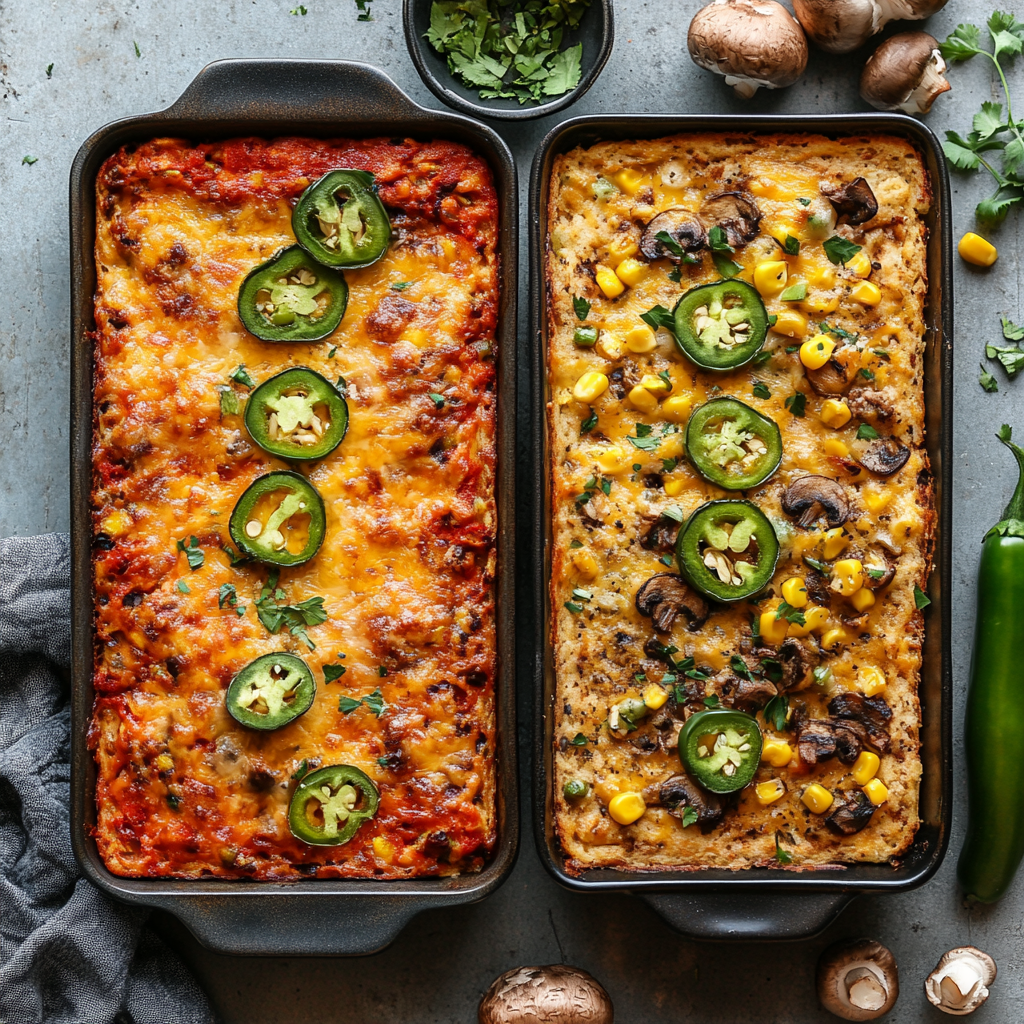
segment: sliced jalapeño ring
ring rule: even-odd
[[[373,781],[358,768],[348,765],[334,765],[322,768],[303,777],[292,795],[288,816],[290,830],[295,838],[310,845],[325,846],[341,845],[351,840],[361,826],[375,816],[379,802],[379,793]]]
[[[239,499],[230,517],[229,531],[233,540],[242,552],[259,561],[278,566],[297,566],[309,561],[320,548],[325,534],[326,518],[323,500],[317,490],[303,475],[290,471],[276,471],[263,476],[254,481]]]
[[[749,784],[758,770],[762,746],[762,734],[757,722],[751,715],[738,711],[723,709],[711,709],[692,714],[679,734],[678,750],[681,761],[692,777],[706,790],[720,794],[736,792]]]
[[[690,460],[701,475],[711,483],[728,490],[745,490],[761,484],[773,474],[781,462],[783,447],[779,428],[773,420],[735,398],[722,396],[706,402],[691,414],[686,430],[685,443]]]
[[[711,370],[732,370],[749,362],[763,346],[768,331],[768,315],[760,295],[754,287],[740,280],[729,279],[695,287],[684,294],[674,308],[674,339],[684,355],[700,368]]]
[[[236,674],[229,686],[226,697],[227,710],[237,722],[252,729],[267,731],[277,729],[293,721],[309,709],[315,697],[316,685],[312,672],[301,658],[287,653],[275,653],[262,656],[249,663]]]

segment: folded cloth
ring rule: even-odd
[[[200,987],[180,959],[145,925],[149,911],[114,902],[81,877],[71,849],[69,821],[69,752],[70,716],[67,677],[70,661],[69,543],[64,534],[0,540],[0,1021],[10,1024],[213,1024],[217,1019]]]

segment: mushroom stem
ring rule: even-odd
[[[923,114],[928,112],[937,97],[952,87],[944,77],[946,66],[935,38],[925,32],[906,32],[896,34],[879,46],[866,63],[860,80],[860,92],[863,99],[879,110],[899,110],[912,114]]]
[[[925,981],[925,993],[930,1002],[944,1012],[953,1015],[966,1015],[972,1013],[985,1002],[989,994],[988,987],[994,982],[997,972],[995,962],[989,955],[974,947],[958,947],[943,955],[935,969]]]

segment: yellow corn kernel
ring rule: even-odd
[[[784,246],[787,236],[801,240],[801,231],[794,224],[781,222],[771,228],[769,232],[771,236],[777,240],[779,244]]]
[[[822,814],[832,805],[834,799],[831,793],[819,784],[815,783],[808,786],[801,797],[802,801],[813,813]]]
[[[613,270],[606,268],[601,268],[596,272],[595,277],[596,282],[606,298],[613,299],[622,294],[625,290],[625,286]]]
[[[874,514],[877,514],[887,507],[891,500],[892,496],[887,490],[874,491],[868,490],[861,490],[861,497],[868,510]]]
[[[881,693],[886,689],[887,683],[885,675],[879,668],[872,666],[859,668],[857,679],[857,687],[866,697],[872,697]]]
[[[848,545],[850,541],[849,537],[845,535],[841,527],[828,530],[824,534],[824,538],[823,553],[825,560],[829,561],[836,558]]]
[[[774,738],[769,738],[764,742],[760,759],[775,767],[786,767],[792,759],[793,753],[792,748],[788,742]]]
[[[826,425],[834,429],[840,429],[848,423],[852,416],[850,408],[844,401],[830,398],[825,400],[822,404],[819,416],[821,421]]]
[[[634,287],[647,275],[649,269],[648,265],[630,257],[622,261],[615,270],[616,277],[627,286]]]
[[[670,497],[678,497],[686,488],[687,484],[685,480],[676,478],[665,481],[664,486],[665,493]]]
[[[802,608],[806,606],[808,602],[808,596],[805,584],[803,578],[797,577],[793,577],[786,580],[782,585],[781,590],[783,598],[789,605],[795,608]]]
[[[805,622],[802,626],[791,622],[787,635],[798,637],[806,637],[813,631],[823,629],[829,620],[829,613],[827,609],[817,605],[807,609],[804,613]]]
[[[775,779],[759,784],[755,787],[756,798],[762,806],[767,806],[779,800],[785,795],[786,789],[784,783],[779,779]]]
[[[623,471],[632,464],[633,458],[630,454],[617,446],[611,446],[601,450],[596,456],[595,461],[605,473],[613,474]]]
[[[595,557],[588,549],[582,548],[574,551],[572,557],[573,563],[581,575],[591,579],[596,578],[599,572],[599,567]]]
[[[594,785],[593,789],[595,796],[607,805],[620,791],[619,786],[616,782],[609,780],[605,780],[599,782]]]
[[[862,588],[854,593],[851,598],[851,603],[858,612],[865,612],[875,604],[876,599],[872,591],[866,588]]]
[[[629,401],[637,408],[646,413],[653,413],[657,411],[658,407],[658,400],[652,393],[642,386],[638,385],[632,388],[628,395]]]
[[[645,374],[641,379],[640,386],[658,396],[664,396],[670,394],[672,390],[672,383],[659,375],[651,374]]]
[[[689,416],[692,404],[692,399],[688,396],[678,395],[667,398],[662,405],[661,410],[663,415],[672,422],[681,423],[687,420]]]
[[[813,264],[805,269],[805,277],[809,285],[815,286],[825,289],[830,289],[835,285],[836,277],[834,268],[830,265],[824,266],[820,264]]]
[[[155,765],[160,772],[169,771],[174,768],[174,761],[172,756],[167,753],[161,753],[155,760]]]
[[[878,771],[880,764],[879,756],[870,751],[862,751],[855,762],[851,770],[852,777],[859,785],[864,786],[874,778]]]
[[[821,640],[821,645],[824,649],[830,650],[849,639],[846,632],[843,628],[832,628],[823,633]]]
[[[609,385],[609,379],[605,374],[595,371],[589,371],[580,377],[573,389],[573,397],[579,401],[587,403],[591,403],[603,394]]]
[[[784,619],[777,619],[775,610],[771,609],[761,613],[759,620],[759,632],[762,639],[769,643],[780,644],[785,640],[789,623]]]
[[[625,352],[625,347],[619,336],[613,332],[605,331],[601,331],[596,346],[596,352],[603,357],[613,362],[621,359]]]
[[[633,256],[638,252],[638,243],[633,239],[627,235],[614,239],[609,246],[609,252],[610,262],[616,265],[626,258]]]
[[[850,456],[850,450],[846,444],[841,440],[835,437],[827,437],[823,444],[823,448],[827,456],[842,458],[846,458]]]
[[[612,180],[617,186],[622,191],[628,195],[632,196],[639,190],[644,176],[642,171],[632,168],[625,168],[612,176]]]
[[[871,281],[862,281],[851,290],[851,297],[854,301],[866,306],[877,306],[881,300],[881,292],[879,287]]]
[[[863,279],[870,276],[872,269],[871,262],[868,256],[861,250],[854,255],[846,264],[846,269],[852,272],[855,276]]]
[[[844,559],[836,562],[833,568],[833,579],[831,588],[844,596],[851,596],[862,588],[864,580],[864,572],[862,563],[857,559]]]
[[[818,334],[802,343],[799,350],[800,361],[806,367],[813,370],[821,368],[829,360],[835,347],[835,342],[823,334]]]
[[[372,844],[375,855],[380,859],[388,863],[392,861],[395,851],[393,845],[384,837],[378,836],[373,838]]]
[[[133,526],[133,521],[129,513],[123,509],[117,509],[108,514],[101,522],[101,531],[110,536],[118,536],[127,532]]]
[[[886,802],[888,795],[888,788],[877,778],[873,778],[863,787],[863,791],[873,805],[878,806]]]
[[[668,693],[661,687],[657,685],[650,685],[643,691],[642,698],[646,706],[652,710],[657,710],[663,706],[668,700]]]
[[[777,320],[772,330],[787,337],[796,338],[803,338],[806,334],[808,323],[807,318],[797,311],[790,309],[784,309],[777,314]]]
[[[609,802],[608,811],[613,820],[622,825],[628,825],[638,820],[645,813],[646,805],[642,797],[638,792],[624,791],[616,794]]]
[[[760,294],[765,297],[774,297],[783,291],[787,285],[788,275],[788,265],[783,261],[768,261],[758,264],[755,268],[753,274],[753,283]]]
[[[985,267],[990,266],[996,261],[998,254],[996,247],[979,235],[973,232],[968,232],[963,236],[958,244],[958,252],[965,261],[975,265]]]
[[[817,295],[809,297],[800,303],[800,308],[806,312],[816,315],[828,314],[834,312],[838,309],[840,302],[839,296]]]
[[[635,354],[645,354],[654,350],[658,344],[655,332],[645,324],[640,324],[629,331],[625,338],[626,347]]]

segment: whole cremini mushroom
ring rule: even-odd
[[[889,111],[898,110],[911,114],[927,114],[937,97],[952,88],[944,76],[946,65],[940,53],[938,41],[927,33],[919,31],[897,33],[881,44],[867,61],[860,80],[860,93],[863,99],[879,110]]]
[[[820,957],[817,970],[817,988],[819,1000],[824,1008],[842,1019],[853,1021],[873,1020],[889,1012],[896,1003],[899,993],[898,972],[895,960],[891,952],[875,940],[860,939],[840,941],[827,948]]]
[[[794,13],[809,38],[820,48],[833,53],[845,53],[856,49],[890,22],[896,20],[923,20],[943,8],[947,0],[793,0]]]
[[[807,42],[802,29],[790,13],[774,0],[714,0],[694,15],[689,27],[687,43],[691,58],[701,67],[724,76],[726,82],[743,98],[750,99],[760,87],[774,89],[791,85],[805,72],[808,56]]]
[[[972,1013],[985,1002],[989,995],[989,988],[996,978],[997,968],[993,958],[974,946],[953,948],[941,957],[936,967],[925,981],[925,994],[930,1002],[944,1012],[953,1015],[966,1015]]]
[[[545,966],[516,968],[501,975],[492,983],[478,1007],[478,1024],[613,1024],[613,1007],[606,991],[591,975],[580,969],[560,964]]]

